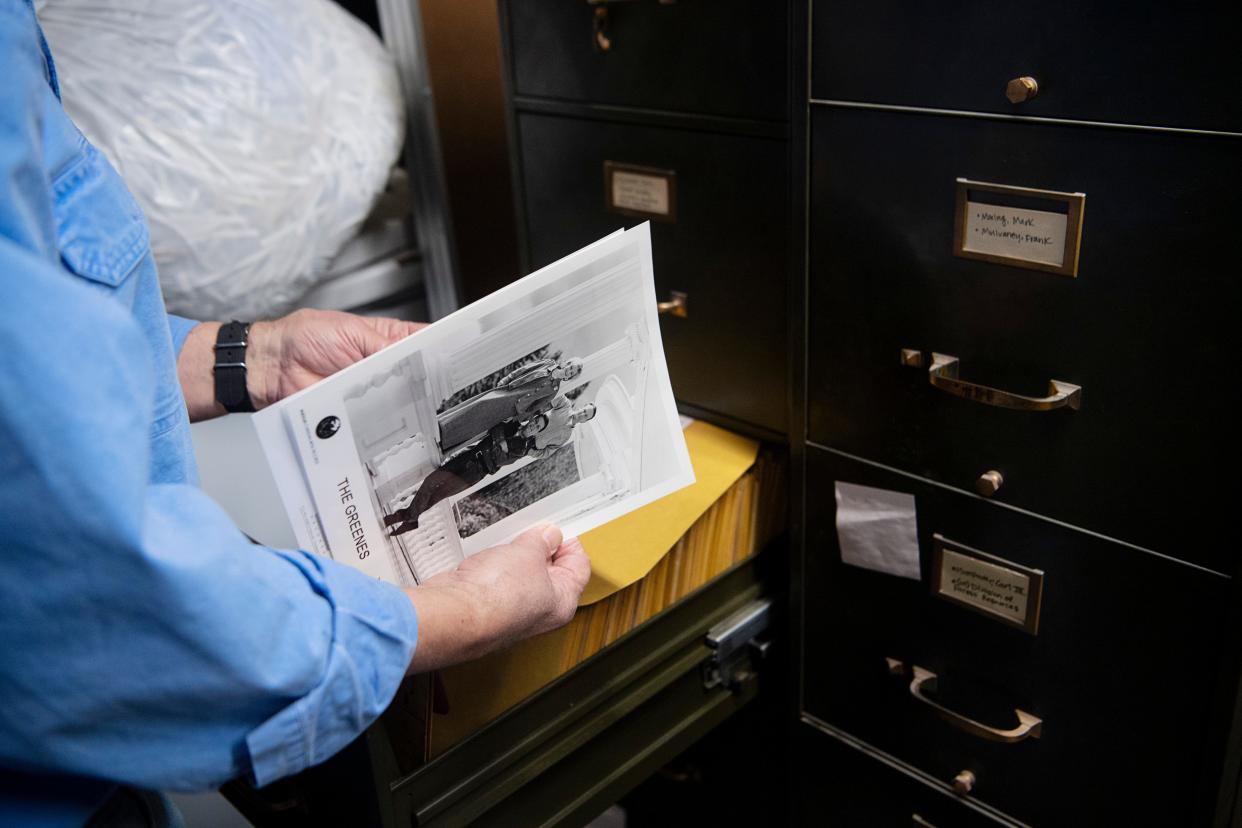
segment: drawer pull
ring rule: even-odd
[[[606,53],[612,49],[613,42],[608,33],[609,14],[607,6],[625,3],[633,3],[637,0],[587,0],[587,5],[594,8],[592,34],[592,47],[597,51]],[[674,5],[677,0],[659,0],[659,5]]]
[[[931,707],[945,720],[964,731],[984,739],[1005,743],[1014,743],[1030,738],[1039,738],[1042,733],[1042,719],[1018,709],[1014,709],[1020,725],[1010,730],[1003,730],[985,725],[947,708],[941,705],[924,695],[924,691],[934,691],[937,678],[936,674],[916,665],[912,665],[913,678],[909,688],[910,692],[915,698]]]
[[[1031,397],[964,381],[958,378],[960,362],[957,357],[933,352],[931,364],[928,369],[928,378],[931,385],[945,392],[984,404],[1013,410],[1036,411],[1047,411],[1063,408],[1078,410],[1081,404],[1081,386],[1050,379],[1048,397]]]
[[[687,304],[688,296],[686,293],[677,291],[670,291],[670,300],[656,303],[659,315],[668,315],[680,318],[688,318],[688,313]]]
[[[608,8],[604,5],[597,5],[594,10],[593,16],[592,39],[593,48],[597,51],[606,53],[612,49],[612,42],[607,33],[608,23]]]

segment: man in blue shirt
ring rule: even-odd
[[[217,326],[166,316],[141,212],[111,166],[78,132],[60,106],[55,70],[29,0],[0,0],[0,278],[4,287],[0,382],[0,825],[82,825],[120,785],[141,789],[203,790],[245,774],[261,785],[321,761],[356,737],[388,704],[406,672],[431,669],[567,622],[590,573],[585,553],[553,527],[535,528],[510,545],[473,556],[458,569],[406,592],[314,555],[252,545],[197,487],[188,420],[223,413],[215,401],[211,370]],[[412,332],[411,324],[306,310],[251,327],[247,387],[256,406],[266,405]]]

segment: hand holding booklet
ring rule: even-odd
[[[254,415],[254,424],[299,545],[396,584],[409,587],[457,566],[466,556],[509,540],[536,523],[556,523],[567,537],[578,535],[695,481],[668,378],[657,315],[649,225],[612,234],[460,310],[376,354]]]

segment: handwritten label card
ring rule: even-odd
[[[935,535],[935,574],[933,578],[933,591],[937,596],[996,618],[1033,634],[1037,633],[1043,581],[1043,572],[1019,566]]]
[[[945,550],[942,564],[944,572],[941,588],[943,593],[980,608],[1004,615],[1015,621],[1025,618],[1029,593],[1030,579],[1025,575],[951,551]]]
[[[607,207],[612,211],[632,216],[672,221],[676,219],[676,171],[643,167],[607,161],[604,163],[605,197]]]
[[[661,177],[622,171],[617,171],[612,177],[612,199],[615,206],[626,209],[662,215],[667,215],[669,211],[669,193],[668,180]]]
[[[964,249],[975,252],[1060,266],[1064,261],[1067,214],[1011,207],[1002,207],[968,200]]]
[[[956,208],[954,226],[954,254],[960,257],[1077,277],[1085,198],[1085,194],[1053,191],[975,181],[959,178],[956,182]]]

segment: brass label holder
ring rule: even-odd
[[[1073,277],[1077,277],[1086,194],[1013,186],[957,178],[956,183],[956,206],[954,226],[953,253],[959,257]]]
[[[1044,572],[1019,565],[1007,560],[950,540],[936,533],[933,537],[933,564],[931,590],[935,596],[1021,630],[1033,636],[1038,635],[1043,588]]]

